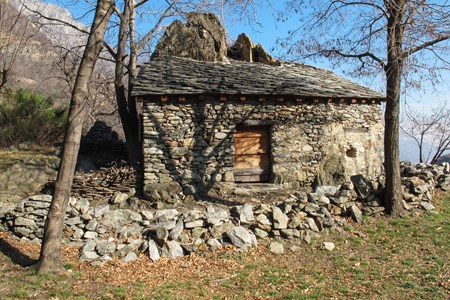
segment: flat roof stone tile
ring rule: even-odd
[[[238,95],[288,96],[330,98],[385,99],[384,95],[339,76],[328,70],[315,67],[304,64],[285,62],[280,65],[268,65],[259,63],[231,60],[227,62],[212,62],[198,61],[187,58],[164,56],[153,60],[141,66],[139,73],[132,92],[133,96],[158,95],[188,95],[211,94]]]

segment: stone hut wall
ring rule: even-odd
[[[337,184],[348,181],[351,175],[362,174],[368,178],[375,178],[382,173],[382,135],[383,133],[380,104],[336,104],[320,102],[299,103],[286,101],[234,100],[221,101],[212,98],[203,100],[193,99],[163,101],[158,97],[154,99],[145,99],[143,107],[144,186],[144,190],[156,190],[162,186],[170,187],[171,192],[175,193],[183,191],[185,195],[206,192],[215,184],[221,182],[223,186],[231,186],[234,181],[233,171],[234,159],[234,135],[237,125],[270,125],[272,170],[271,182],[283,184],[287,187],[297,188],[304,186],[310,186],[315,182],[325,185]]]

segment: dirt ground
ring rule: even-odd
[[[21,241],[7,233],[0,233],[0,299],[148,299],[450,299],[450,196],[442,196],[436,214],[416,212],[402,219],[378,218],[367,218],[363,224],[349,224],[343,233],[332,232],[325,234],[311,245],[301,243],[290,251],[286,242],[285,253],[279,256],[271,253],[267,250],[269,241],[262,241],[256,249],[242,251],[230,247],[213,252],[199,252],[193,255],[174,260],[164,259],[153,262],[144,254],[138,260],[126,264],[116,260],[98,267],[77,261],[78,248],[63,247],[64,262],[68,271],[67,276],[36,276],[32,268],[39,255],[39,245]],[[332,241],[337,245],[334,251],[320,250],[321,241]],[[289,244],[298,244],[297,240]]]

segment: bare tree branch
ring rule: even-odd
[[[435,45],[441,42],[446,41],[450,39],[450,35],[442,35],[444,36],[439,36],[439,37],[433,40],[429,41],[410,49],[409,50],[404,52],[402,56],[404,58],[406,58],[411,55],[422,50]]]
[[[69,27],[74,29],[80,32],[80,33],[89,34],[89,31],[85,28],[80,27],[75,25],[75,24],[56,18],[54,18],[47,16],[43,14],[39,11],[38,10],[34,10],[24,4],[23,4],[25,8],[31,12],[32,12],[41,18],[46,20],[54,22],[55,23],[47,24],[42,24],[45,25],[55,25],[57,24]]]
[[[406,105],[405,110],[405,114],[406,118],[403,122],[401,129],[404,133],[415,141],[418,147],[419,153],[419,161],[422,162],[436,163],[444,152],[449,149],[450,143],[450,107],[444,102],[436,107],[432,108],[431,113],[419,113],[413,110],[410,106]],[[427,146],[429,148],[426,152]]]
[[[325,50],[323,51],[327,51],[330,53],[334,53],[340,56],[348,58],[357,58],[362,61],[362,58],[367,57],[368,57],[380,64],[383,69],[386,67],[384,61],[376,56],[372,53],[367,52],[358,54],[352,54],[342,53],[341,51],[334,49],[330,49],[332,50]]]
[[[140,41],[136,43],[136,47],[139,52],[142,49],[143,45],[147,43],[150,38],[154,36],[155,33],[158,29],[163,21],[169,14],[169,13],[177,3],[179,1],[177,0],[171,1],[173,2],[166,1],[169,5],[161,15],[159,19],[152,29],[147,32],[141,39]]]

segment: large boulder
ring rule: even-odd
[[[174,21],[167,29],[162,38],[161,38],[152,55],[152,59],[161,56],[167,56],[186,57],[202,61],[223,61],[226,57],[227,50],[226,39],[226,30],[221,24],[218,16],[210,13],[189,13],[187,16],[187,23],[185,24],[178,20]]]
[[[181,186],[176,182],[171,182],[167,183],[160,183],[146,184],[144,187],[144,198],[155,201],[159,201],[167,203],[172,203],[176,202],[177,196],[182,190]]]
[[[186,24],[178,20],[174,21],[166,30],[155,49],[152,55],[152,59],[163,56],[167,56],[186,57],[201,61],[225,61],[229,58],[251,62],[259,62],[267,64],[277,64],[277,61],[259,44],[255,45],[245,33],[240,34],[234,44],[229,48],[227,48],[226,39],[226,30],[221,24],[218,16],[210,13],[188,13],[186,20]]]
[[[249,36],[244,33],[241,33],[238,37],[234,44],[231,46],[228,52],[228,56],[235,59],[250,62],[254,61],[253,58],[253,49],[255,46],[253,42],[251,40]]]
[[[266,64],[275,64],[280,65],[280,62],[275,60],[263,47],[261,44],[257,44],[253,49],[253,51],[254,61]]]
[[[238,60],[241,60],[249,62],[258,62],[268,64],[275,64],[276,60],[263,48],[261,44],[256,45],[252,41],[249,36],[242,32],[238,37],[235,42],[228,50],[228,57]]]

